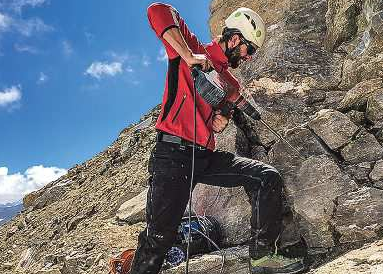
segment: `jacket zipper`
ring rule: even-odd
[[[182,99],[181,103],[178,109],[171,122],[173,123],[177,117],[183,105],[186,98],[186,94],[185,93]]]

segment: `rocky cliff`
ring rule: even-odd
[[[284,178],[286,198],[285,230],[281,239],[281,246],[287,250],[298,246],[314,258],[313,267],[318,267],[318,261],[330,261],[336,256],[345,253],[342,257],[311,271],[317,273],[382,273],[383,263],[382,255],[383,185],[383,2],[378,0],[262,0],[256,1],[212,0],[210,25],[212,36],[219,34],[225,17],[239,6],[246,6],[259,12],[268,24],[268,36],[265,45],[255,56],[251,62],[243,65],[237,74],[246,90],[247,96],[253,99],[265,120],[299,150],[299,155],[276,137],[260,123],[251,121],[237,113],[228,128],[218,138],[218,148],[272,164],[280,170]],[[117,254],[124,248],[134,247],[139,231],[144,227],[143,210],[147,173],[147,161],[154,142],[154,124],[159,111],[157,107],[136,124],[123,130],[113,144],[90,160],[72,168],[66,175],[24,198],[24,211],[6,224],[0,227],[0,273],[106,273],[108,256]],[[249,205],[242,189],[221,189],[198,185],[194,193],[193,205],[195,212],[214,216],[222,223],[225,247],[241,245],[227,250],[227,273],[246,273],[246,248],[240,246],[246,243],[248,233]],[[221,261],[220,254],[210,254],[194,261],[191,266],[197,273],[219,273]],[[168,273],[181,273],[181,266]]]

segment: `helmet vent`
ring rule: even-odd
[[[254,29],[255,31],[256,29],[256,25],[253,19],[251,19],[249,15],[245,14],[244,13],[245,16],[250,22]]]

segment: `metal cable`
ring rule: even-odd
[[[193,140],[192,161],[192,165],[191,176],[189,194],[188,216],[188,223],[189,227],[188,232],[186,261],[185,274],[189,274],[189,266],[190,252],[191,232],[191,215],[192,197],[193,185],[194,175],[195,155],[196,135],[197,134],[196,127],[196,89],[194,84],[194,111],[193,115],[194,119],[193,124],[194,122],[194,136]]]

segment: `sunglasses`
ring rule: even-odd
[[[241,37],[240,40],[241,38],[241,42],[247,46],[247,54],[251,56],[252,55],[257,51],[257,47],[254,46],[250,43],[252,42],[250,42],[245,39]]]

